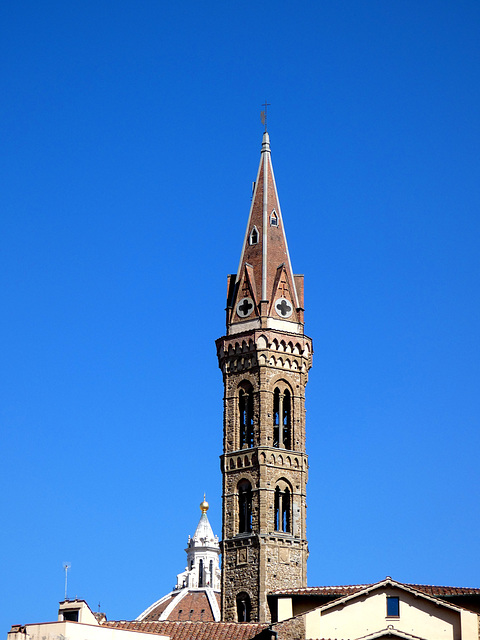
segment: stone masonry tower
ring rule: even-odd
[[[223,477],[222,580],[222,619],[226,621],[270,621],[266,595],[275,589],[306,586],[306,568],[308,553],[306,534],[306,489],[308,464],[305,449],[305,388],[312,359],[312,342],[304,333],[303,276],[293,274],[272,167],[269,134],[264,132],[261,156],[238,272],[229,276],[226,315],[226,335],[216,341],[218,358],[224,381],[224,436],[221,463]]]

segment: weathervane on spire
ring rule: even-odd
[[[265,102],[262,106],[264,107],[264,110],[261,111],[261,121],[262,123],[265,127],[265,134],[267,131],[267,107],[272,105],[266,101]]]

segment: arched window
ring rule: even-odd
[[[278,216],[275,210],[272,210],[270,217],[270,225],[273,227],[278,227]]]
[[[237,618],[238,622],[249,622],[251,615],[251,605],[250,598],[248,594],[244,592],[240,592],[236,597],[237,611]]]
[[[273,442],[273,446],[281,448],[291,449],[291,398],[290,391],[286,388],[283,392],[277,387],[274,391],[273,425],[274,427]]]
[[[250,483],[246,480],[244,480],[239,483],[238,487],[239,529],[239,533],[250,533],[252,530],[252,492]]]
[[[203,581],[203,559],[200,559],[199,564],[198,583],[198,587],[202,587],[204,586]]]
[[[240,448],[249,448],[253,447],[253,387],[248,383],[244,383],[240,389],[239,394],[240,433],[240,440],[239,444]]]
[[[210,560],[209,567],[209,572],[210,578],[209,582],[210,586],[212,586],[214,585],[213,574],[213,560]]]
[[[254,226],[250,234],[249,239],[249,243],[250,245],[254,245],[258,243],[259,234],[257,229],[256,226]]]
[[[275,490],[275,530],[284,533],[291,533],[291,494],[288,486],[281,486],[277,486]]]

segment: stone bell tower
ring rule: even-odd
[[[226,315],[226,335],[216,341],[218,358],[224,381],[224,434],[221,464],[223,477],[222,580],[222,619],[226,621],[270,621],[266,595],[275,589],[306,586],[306,568],[308,553],[306,534],[306,490],[308,463],[305,448],[305,388],[312,361],[312,341],[304,334],[303,275],[293,275],[271,161],[269,134],[264,132],[261,156],[238,272],[229,276]]]

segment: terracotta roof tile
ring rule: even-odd
[[[147,621],[158,620],[161,614],[167,607],[171,603],[175,596],[172,592],[168,597],[162,598],[161,602],[151,611],[145,619]]]
[[[366,584],[363,585],[346,585],[330,586],[310,587],[286,589],[272,592],[268,595],[326,595],[324,596],[335,595],[340,596],[352,594],[372,585]]]
[[[429,595],[438,596],[461,595],[480,595],[480,588],[459,587],[443,586],[429,585],[407,584],[406,586],[416,590],[420,591]]]
[[[365,588],[371,587],[373,584],[351,585],[325,586],[287,589],[271,592],[271,595],[323,595],[327,596],[332,595],[344,596],[352,594]],[[480,595],[480,588],[456,587],[429,585],[422,585],[405,583],[405,586],[432,596],[474,595]]]
[[[213,621],[215,620],[209,600],[205,591],[197,590],[199,591],[189,591],[174,607],[168,615],[167,619],[171,621]],[[160,602],[157,607],[151,610],[141,622],[148,622],[159,621],[160,616],[178,594],[173,593],[171,597]],[[215,591],[215,597],[220,608],[220,593]]]
[[[166,636],[169,636],[171,640],[250,640],[269,627],[267,624],[241,623],[176,621],[142,622],[110,621],[105,622],[103,626],[132,631],[136,631]]]

